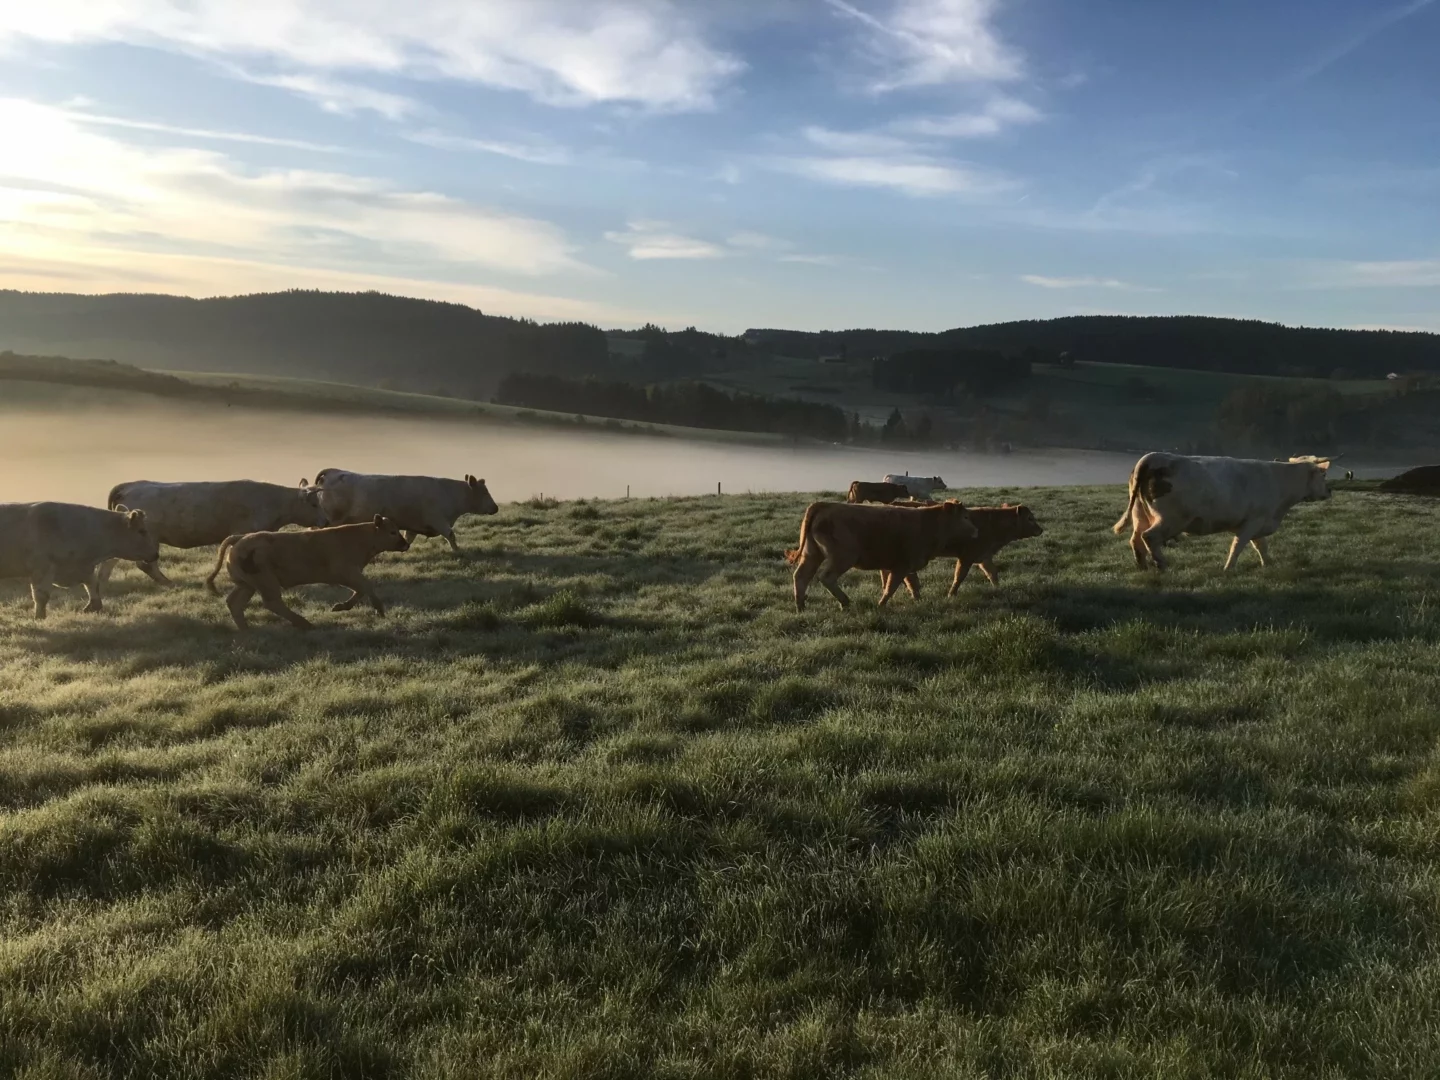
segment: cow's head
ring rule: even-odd
[[[306,479],[302,478],[299,483],[297,493],[298,506],[295,523],[303,527],[314,528],[324,527],[329,524],[320,504],[320,487],[309,483]]]
[[[948,486],[945,481],[938,475],[931,478],[931,482],[936,490],[944,490],[948,488]]]
[[[1325,478],[1330,464],[1327,459],[1309,463],[1305,501],[1322,501],[1330,498],[1331,493]]]
[[[148,530],[144,511],[139,509],[131,510],[123,505],[116,505],[114,512],[123,517],[123,526],[116,537],[117,557],[138,562],[153,562],[160,556],[158,539]]]
[[[393,519],[377,514],[373,520],[373,525],[378,535],[379,542],[377,546],[379,551],[391,551],[402,552],[407,551],[410,546],[410,542],[404,535],[400,527]]]
[[[965,507],[957,500],[952,499],[941,503],[936,509],[941,516],[942,546],[948,546],[953,543],[976,538],[978,532]]]
[[[465,481],[469,490],[469,498],[467,508],[469,513],[480,515],[492,515],[498,512],[498,507],[488,491],[485,480],[466,474]]]
[[[1001,508],[1010,511],[1013,516],[1012,523],[1015,539],[1021,539],[1035,537],[1043,534],[1043,529],[1035,518],[1031,510],[1023,504],[1012,507],[1007,505]]]

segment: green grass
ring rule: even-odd
[[[328,612],[337,589],[298,589],[295,602],[322,627],[304,636],[258,612],[247,640],[199,585],[211,553],[165,554],[182,588],[160,592],[132,570],[118,573],[103,616],[84,616],[62,595],[37,625],[18,586],[0,587],[0,1076],[26,1077],[1434,1077],[1440,1060],[1440,503],[1350,490],[1294,512],[1271,546],[1279,565],[1220,574],[1226,539],[1184,539],[1167,578],[1139,574],[1110,526],[1124,503],[1119,489],[965,492],[969,501],[1024,497],[1048,531],[1003,553],[1001,589],[972,581],[947,601],[948,565],[931,566],[923,599],[875,611],[876,574],[847,578],[857,606],[844,614],[817,588],[805,615],[795,615],[781,551],[794,543],[804,496],[517,505],[462,527],[463,559],[430,540],[373,568],[392,615]]]

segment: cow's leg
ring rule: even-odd
[[[905,586],[910,595],[913,599],[918,601],[920,596],[920,583],[917,575],[912,573],[905,576],[904,581]]]
[[[460,554],[460,550],[454,536],[453,526],[447,526],[439,534],[446,539],[453,553]]]
[[[809,586],[823,562],[823,556],[819,557],[802,555],[794,571],[793,582],[794,594],[797,612],[803,612]]]
[[[360,598],[361,594],[360,590],[352,587],[350,594],[347,598],[332,605],[331,610],[337,612],[347,611],[352,609]]]
[[[96,569],[92,569],[88,577],[81,582],[87,597],[87,603],[83,610],[88,613],[99,613],[102,609],[101,590]]]
[[[226,604],[239,630],[248,631],[249,625],[245,616],[245,609],[250,600],[256,592],[250,585],[237,583],[226,597]]]
[[[314,628],[310,622],[285,604],[279,584],[272,576],[255,582],[264,606],[274,613],[287,620],[296,627],[302,630],[308,630]]]
[[[832,558],[826,562],[824,572],[820,574],[819,579],[821,583],[841,605],[842,609],[846,609],[850,604],[850,599],[839,585],[839,578],[851,567],[836,563]]]
[[[957,559],[953,581],[948,591],[947,595],[952,597],[956,595],[960,586],[967,576],[971,568],[972,564],[962,559]]]
[[[1237,562],[1241,551],[1258,538],[1259,527],[1247,523],[1242,525],[1235,535],[1223,568],[1226,572],[1233,569]]]
[[[1157,571],[1164,571],[1168,565],[1168,561],[1163,552],[1163,548],[1168,538],[1165,534],[1165,529],[1163,520],[1157,518],[1152,520],[1146,528],[1138,534],[1141,538],[1145,550],[1154,564]]]
[[[1261,536],[1252,539],[1251,544],[1257,553],[1260,559],[1262,567],[1267,567],[1271,565],[1268,553],[1268,537]]]
[[[166,587],[173,586],[174,582],[161,571],[157,561],[135,563],[138,568],[157,584]]]
[[[100,564],[97,571],[99,580],[102,585],[108,584],[113,571],[119,560],[112,558],[104,561]]]
[[[34,606],[34,616],[38,621],[46,618],[51,587],[57,568],[53,563],[42,566],[30,577],[31,593]]]
[[[361,575],[352,580],[345,582],[345,586],[351,588],[351,595],[344,600],[332,605],[332,611],[347,611],[352,609],[361,598],[367,599],[378,615],[384,615],[384,608],[382,603],[375,592],[372,584]]]
[[[993,587],[998,587],[998,570],[991,561],[984,560],[978,563],[980,568]]]

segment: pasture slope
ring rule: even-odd
[[[794,544],[804,496],[517,505],[462,527],[463,560],[433,540],[373,567],[393,614],[329,613],[336,589],[300,589],[300,606],[324,625],[306,637],[262,614],[246,640],[200,586],[210,553],[166,553],[181,588],[162,593],[131,570],[119,572],[99,618],[59,600],[49,623],[33,623],[20,587],[0,595],[0,1075],[23,1077],[1263,1077],[1435,1077],[1440,1061],[1440,503],[1352,490],[1295,511],[1272,545],[1280,565],[1220,576],[1226,538],[1185,539],[1168,578],[1138,574],[1110,527],[1125,502],[1120,488],[963,492],[971,503],[1023,496],[1048,531],[1003,553],[1000,591],[974,580],[947,602],[948,565],[931,566],[922,602],[840,612],[822,593],[797,617],[781,552]],[[857,601],[874,602],[877,574],[847,578]]]

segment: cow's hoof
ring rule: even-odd
[[[98,613],[102,611],[102,606],[98,603],[92,603],[87,605],[82,609],[86,613]]]

